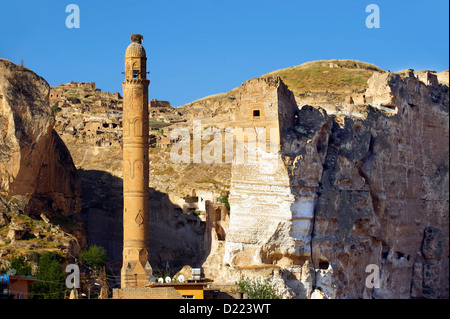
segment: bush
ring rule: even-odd
[[[235,283],[238,287],[238,291],[247,293],[249,299],[281,299],[281,296],[277,293],[275,288],[273,284],[267,279],[251,279],[241,275],[240,281]]]
[[[10,269],[14,269],[17,271],[16,275],[19,276],[26,276],[31,275],[31,267],[27,261],[26,261],[24,255],[23,257],[22,255],[18,257],[12,256],[11,261]]]
[[[230,210],[230,205],[228,199],[229,198],[225,195],[222,195],[218,197],[217,200],[218,203],[222,203],[225,204],[226,207],[229,212]]]
[[[96,269],[100,269],[100,268],[105,266],[108,261],[108,259],[106,251],[103,247],[95,245],[91,245],[88,249],[80,253],[80,258],[83,263],[88,266]]]

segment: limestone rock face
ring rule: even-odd
[[[320,264],[330,264],[332,270],[326,274],[334,278],[335,288],[333,292],[337,298],[402,298],[434,296],[439,297],[448,297],[448,259],[442,258],[442,253],[448,254],[448,138],[449,134],[448,117],[448,88],[444,86],[427,86],[414,77],[402,78],[390,73],[375,74],[370,80],[366,96],[376,106],[386,106],[395,110],[395,115],[372,109],[364,120],[346,119],[341,127],[335,121],[331,129],[315,213],[313,241],[313,265],[320,269]],[[364,281],[368,275],[366,268],[370,264],[378,266],[380,277],[380,288],[368,288]],[[432,280],[424,277],[428,272],[423,270],[433,264]],[[433,257],[428,260],[423,258],[423,244]],[[411,291],[411,283],[416,283],[421,287]],[[316,280],[320,282],[320,273]]]
[[[280,90],[284,85],[271,86],[268,81],[245,83],[237,102],[236,121],[240,119],[239,110],[248,106],[257,107],[259,103],[269,111],[272,105],[279,109],[280,146],[275,154],[270,154],[256,165],[237,165],[233,161],[230,197],[230,222],[222,243],[212,245],[221,249],[207,261],[221,260],[219,280],[233,282],[242,274],[258,276],[264,269],[264,275],[284,282],[288,290],[286,297],[311,298],[315,287],[320,288],[324,298],[448,298],[448,261],[449,131],[449,87],[431,81],[427,85],[412,73],[405,77],[387,72],[373,74],[364,95],[368,105],[356,106],[348,114],[330,115],[322,108],[305,106],[295,112],[292,123],[285,114],[290,98],[289,90]],[[276,162],[277,170],[270,175],[260,169]],[[371,285],[367,278],[374,273],[377,285]],[[258,121],[253,121],[249,127],[258,127]],[[213,265],[207,263],[204,270],[213,269]],[[276,122],[267,122],[269,126],[277,127]]]
[[[284,133],[285,129],[284,121],[293,123],[293,118],[297,108],[293,94],[289,95],[285,85],[279,78],[269,78],[267,79],[255,79],[245,82],[240,89],[236,119],[235,135],[241,142],[236,142],[236,152],[232,168],[230,199],[230,204],[233,208],[233,212],[230,216],[230,221],[225,248],[224,263],[234,266],[247,266],[265,264],[280,258],[284,255],[299,255],[308,254],[309,246],[302,241],[309,241],[309,232],[308,217],[295,208],[306,203],[303,198],[297,200],[291,190],[288,172],[280,154],[280,132]],[[247,137],[248,144],[242,143],[246,138],[239,138],[241,129]],[[243,147],[246,151],[248,157],[238,151]],[[255,160],[251,158],[251,153],[259,155]],[[291,121],[284,118],[289,113]],[[280,113],[283,120],[278,119]]]
[[[40,214],[45,206],[50,214],[67,214],[78,213],[81,207],[80,199],[81,187],[70,154],[62,141],[53,129],[54,119],[49,103],[49,86],[47,82],[30,70],[18,66],[6,60],[0,59],[0,125],[1,129],[0,140],[0,189],[10,194],[26,196],[31,199],[28,213],[35,213]]]
[[[13,242],[20,239],[27,233],[28,229],[22,226],[10,225],[9,227],[9,231],[7,237],[11,240],[9,241]]]

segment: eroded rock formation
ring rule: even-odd
[[[329,298],[448,298],[448,222],[449,160],[448,87],[439,84],[427,85],[412,75],[403,78],[388,72],[380,72],[373,75],[365,94],[367,105],[351,105],[351,112],[331,115],[319,107],[304,106],[297,112],[288,107],[292,95],[279,80],[250,80],[240,88],[247,93],[238,100],[238,110],[250,103],[262,103],[263,109],[275,106],[281,135],[279,152],[272,157],[277,159],[279,173],[277,177],[262,174],[261,169],[269,163],[265,158],[257,164],[233,165],[230,195],[231,213],[223,249],[218,253],[223,255],[218,281],[231,282],[242,274],[265,275],[285,283],[287,297],[308,298],[316,286]],[[380,287],[375,289],[366,284],[368,265],[379,270]],[[258,118],[248,126],[258,126]],[[246,90],[257,83],[258,87],[251,91]],[[211,264],[206,263],[206,274]]]
[[[85,237],[80,225],[75,221],[81,209],[81,187],[76,170],[69,152],[64,143],[53,129],[55,121],[49,103],[49,85],[45,80],[26,68],[14,64],[9,61],[0,59],[0,225],[0,243],[3,247],[0,253],[0,264],[4,263],[12,251],[17,255],[56,249],[66,254],[76,255],[81,247],[85,247]]]
[[[0,60],[0,124],[2,131],[0,138],[0,169],[1,173],[0,180],[1,190],[10,194],[28,196],[31,200],[30,213],[36,212],[39,216],[46,206],[48,214],[62,214],[67,215],[78,213],[81,208],[80,196],[81,188],[74,165],[69,152],[58,135],[53,129],[54,119],[49,103],[49,85],[45,80],[31,71],[5,60]]]

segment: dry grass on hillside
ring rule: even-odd
[[[284,82],[295,95],[298,95],[317,90],[325,90],[329,92],[334,92],[344,90],[360,91],[367,88],[367,80],[376,72],[383,71],[374,65],[362,62],[349,60],[329,60],[327,61],[319,61],[309,62],[301,65],[275,71],[262,76],[280,76]]]

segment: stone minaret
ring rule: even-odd
[[[123,226],[123,262],[121,274],[121,288],[143,287],[148,281],[148,277],[153,273],[149,261],[149,208],[148,204],[149,194],[149,170],[148,149],[149,127],[148,104],[148,88],[150,81],[146,79],[146,53],[142,45],[143,35],[134,34],[130,37],[132,42],[127,48],[125,56],[125,80],[123,84],[123,191],[124,203]]]

